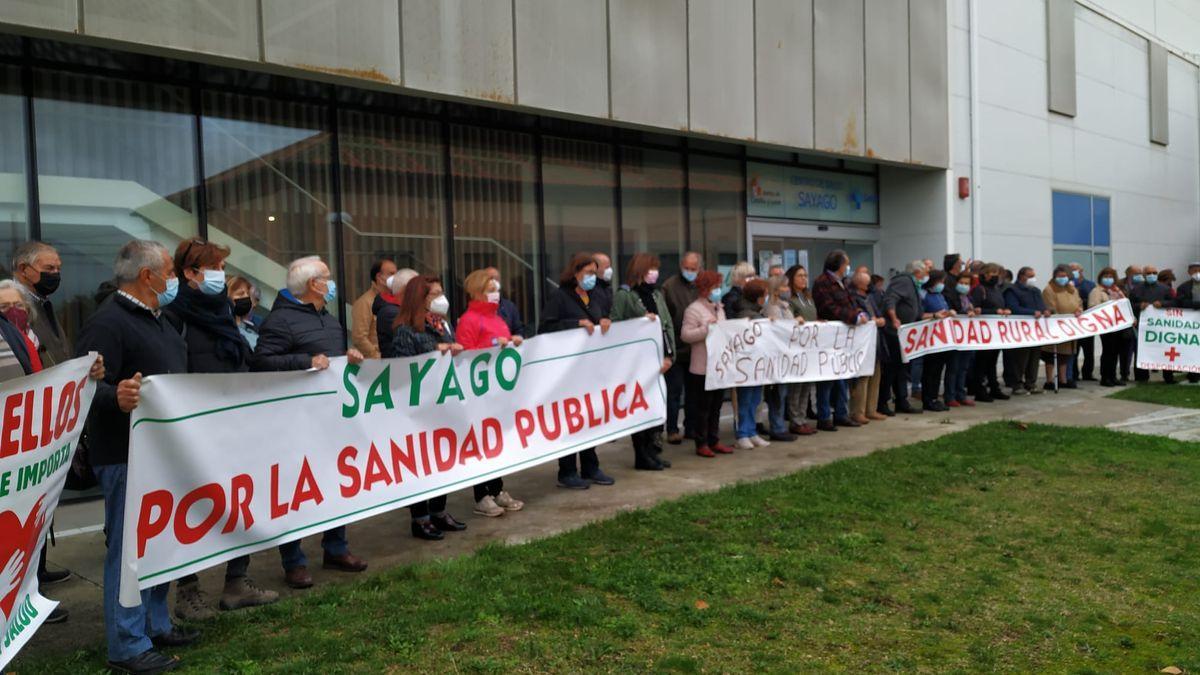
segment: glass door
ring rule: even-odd
[[[835,239],[788,237],[769,235],[754,235],[753,240],[753,256],[751,260],[760,276],[767,277],[772,267],[777,266],[782,267],[785,271],[793,265],[800,264],[814,274],[822,270],[826,256],[835,249],[842,249],[847,253],[853,266],[862,265],[873,266],[874,244],[870,242]]]

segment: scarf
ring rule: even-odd
[[[641,300],[647,312],[657,315],[659,312],[654,297],[654,286],[643,283],[634,286],[633,289]]]
[[[216,353],[223,359],[240,366],[246,361],[249,355],[248,345],[237,327],[226,290],[216,295],[207,295],[185,283],[181,283],[177,297],[170,305],[171,311],[180,317],[188,325],[204,332],[214,338],[216,345]]]

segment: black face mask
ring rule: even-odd
[[[60,273],[54,272],[41,272],[39,280],[34,284],[34,288],[37,293],[43,297],[47,297],[55,292],[59,287],[61,280]]]
[[[983,282],[985,286],[989,286],[989,287],[997,285],[999,280],[997,277],[993,277],[987,279]]]
[[[233,314],[238,317],[243,317],[249,314],[252,309],[252,302],[250,298],[240,298],[233,301]]]

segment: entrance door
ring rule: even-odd
[[[760,276],[767,277],[771,266],[779,265],[786,269],[796,264],[803,265],[813,276],[822,270],[826,256],[835,249],[844,250],[850,258],[852,267],[864,264],[875,269],[875,240],[879,234],[877,228],[841,227],[827,227],[808,224],[777,221],[749,221],[748,226],[749,249],[752,254],[751,261]]]

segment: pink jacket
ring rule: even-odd
[[[488,302],[472,300],[468,306],[468,310],[460,317],[457,327],[457,341],[466,349],[486,349],[497,345],[497,339],[502,337],[507,338],[512,336],[505,321],[498,314],[498,305]]]
[[[689,368],[690,373],[703,376],[706,372],[707,358],[705,343],[708,332],[708,326],[712,319],[720,321],[726,320],[722,305],[710,302],[707,298],[700,298],[688,305],[684,313],[680,335],[682,340],[692,345]]]

